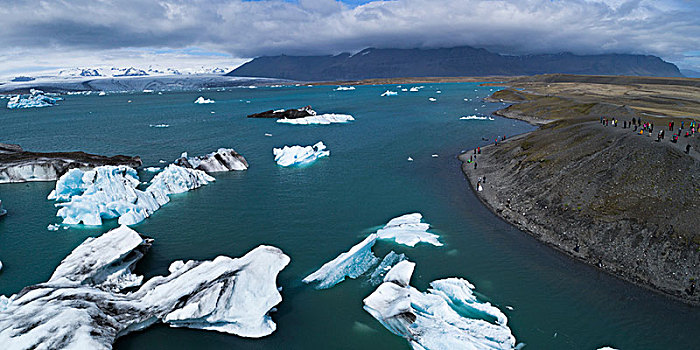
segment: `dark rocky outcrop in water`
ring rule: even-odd
[[[368,48],[353,55],[346,53],[333,56],[265,56],[256,58],[228,73],[229,76],[250,77],[264,77],[308,81],[354,80],[376,78],[480,76],[499,75],[505,76],[555,73],[582,74],[682,77],[678,67],[655,56],[624,54],[577,55],[570,53],[529,55],[518,56],[503,55],[467,46],[449,48],[431,49],[380,49]]]
[[[33,181],[51,181],[56,180],[70,169],[75,168],[86,169],[104,165],[126,165],[135,168],[141,166],[142,162],[139,156],[133,156],[118,155],[110,157],[79,152],[65,152],[41,153],[25,151],[18,145],[0,143],[0,183],[7,183]]]
[[[264,118],[287,119],[295,119],[307,117],[316,115],[316,113],[310,106],[307,106],[296,109],[278,110],[279,111],[270,110],[254,114],[248,115],[247,118]]]
[[[700,304],[700,293],[694,286],[700,277],[700,232],[697,227],[700,210],[700,154],[694,151],[687,155],[678,145],[665,140],[661,142],[622,126],[629,118],[622,118],[618,127],[604,126],[596,119],[592,121],[590,117],[548,121],[536,131],[482,148],[477,158],[477,169],[467,161],[473,152],[462,155],[464,172],[475,189],[480,178],[487,177],[482,191],[475,191],[481,200],[497,214],[534,237],[570,255],[622,278],[692,304]],[[689,137],[682,142],[692,144],[693,150],[700,145],[700,139]],[[590,110],[604,107],[594,105]]]

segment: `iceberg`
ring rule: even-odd
[[[59,264],[49,281],[29,287],[10,297],[0,296],[0,344],[9,349],[111,349],[116,338],[159,322],[175,327],[183,327],[208,330],[237,335],[243,337],[258,338],[274,333],[276,326],[269,313],[282,301],[276,282],[277,274],[289,264],[290,258],[276,247],[261,245],[239,258],[219,256],[212,260],[200,261],[177,261],[172,264],[168,275],[153,277],[143,284],[143,276],[135,276],[131,270],[152,245],[152,239],[145,238],[126,226],[122,226],[95,238],[88,238]]]
[[[38,108],[43,107],[53,106],[57,102],[64,99],[54,94],[45,94],[42,90],[31,89],[29,95],[17,95],[12,97],[8,100],[7,107],[9,109]]]
[[[131,225],[136,224],[144,220],[169,201],[168,195],[183,192],[200,187],[214,181],[213,177],[200,170],[185,168],[171,164],[153,178],[150,185],[143,191],[136,188],[140,183],[136,170],[127,166],[101,166],[88,171],[84,171],[80,169],[71,169],[57,181],[55,189],[49,194],[48,199],[58,201],[56,205],[59,209],[56,215],[63,218],[62,224],[102,225],[102,219],[111,219],[118,218],[120,224]]]
[[[211,104],[215,103],[215,101],[210,99],[205,99],[204,97],[200,96],[193,102],[196,104]]]
[[[474,294],[474,286],[466,280],[459,278],[448,278],[431,282],[427,293],[420,292],[409,284],[416,263],[405,260],[398,263],[385,275],[383,283],[371,294],[363,300],[365,310],[393,333],[406,339],[413,350],[435,349],[515,349],[515,339],[507,325],[507,318],[500,310],[489,303],[479,301]]]
[[[382,97],[387,96],[394,96],[398,95],[398,92],[387,90],[381,94]]]
[[[431,97],[430,99],[429,97],[429,101],[432,102],[438,101],[436,99]]]
[[[156,173],[162,171],[162,168],[158,167],[148,167],[144,169],[147,172]]]
[[[239,170],[245,170],[250,166],[244,157],[231,148],[220,148],[215,152],[210,153],[204,156],[189,157],[187,152],[182,153],[181,157],[175,160],[174,164],[187,168],[190,168],[204,171],[208,173],[215,172]]]
[[[167,124],[161,123],[163,124],[149,124],[149,127],[162,128],[167,128],[171,125]]]
[[[314,285],[316,289],[327,289],[343,281],[347,277],[355,279],[369,270],[370,267],[378,263],[379,259],[374,255],[371,249],[374,245],[377,239],[377,234],[371,234],[362,241],[351,248],[349,251],[342,253],[334,259],[326,263],[316,271],[301,280],[305,283]]]
[[[408,214],[392,219],[381,229],[376,232],[378,239],[394,240],[396,243],[414,247],[417,243],[422,242],[428,243],[438,247],[444,245],[438,241],[438,235],[428,232],[430,225],[427,223],[422,223],[422,214],[418,213]]]
[[[345,87],[346,86],[339,86],[333,91],[351,91],[357,89],[353,86]]]
[[[304,283],[314,285],[316,289],[327,289],[341,282],[347,277],[354,279],[364,274],[373,266],[379,263],[378,267],[368,277],[370,284],[378,284],[378,278],[384,275],[390,267],[405,259],[405,255],[392,252],[388,253],[380,263],[371,250],[378,239],[394,240],[397,244],[402,244],[412,247],[419,242],[426,242],[438,246],[443,246],[437,239],[437,235],[427,232],[429,224],[420,222],[422,218],[421,213],[405,214],[391,220],[381,229],[369,235],[365,239],[334,259],[326,263],[320,268],[303,279]]]
[[[409,90],[409,92],[418,92],[422,87],[422,86],[420,87],[411,87]]]
[[[277,123],[291,124],[300,125],[306,125],[315,124],[326,125],[336,123],[346,123],[355,120],[351,115],[339,114],[320,114],[322,115],[317,115],[300,118],[292,119],[287,119],[285,118],[277,120]]]
[[[462,120],[494,120],[494,118],[485,116],[470,115],[468,116],[463,116],[458,119]]]
[[[312,146],[285,146],[282,148],[273,148],[274,161],[278,164],[285,167],[295,165],[300,165],[307,164],[314,161],[319,158],[330,156],[330,151],[326,150],[326,146],[320,141]]]

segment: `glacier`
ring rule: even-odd
[[[276,325],[269,315],[282,300],[276,282],[278,273],[288,265],[290,258],[276,247],[261,245],[239,258],[219,256],[212,260],[200,261],[177,261],[171,264],[168,275],[154,277],[142,284],[144,277],[133,275],[132,269],[150,247],[153,240],[142,236],[125,225],[97,237],[86,239],[59,264],[49,281],[28,287],[10,297],[0,296],[0,342],[4,349],[111,349],[116,338],[159,322],[172,326],[209,330],[253,338],[266,336],[276,331]]]
[[[301,146],[297,145],[291,146],[285,146],[282,148],[273,148],[274,161],[278,164],[286,167],[294,165],[300,165],[307,164],[314,161],[319,158],[330,156],[330,151],[326,150],[326,146],[320,141],[312,146]]]
[[[326,125],[336,123],[345,123],[356,120],[350,115],[340,114],[334,114],[326,114],[316,115],[300,118],[291,119],[283,118],[276,121],[278,123],[300,125],[308,125],[315,124]]]
[[[213,172],[240,170],[246,170],[250,166],[244,157],[231,148],[220,148],[216,151],[203,156],[189,157],[187,152],[182,153],[181,157],[175,160],[174,164],[187,168],[190,168],[204,171],[208,173]]]
[[[464,279],[458,278],[448,278],[431,282],[427,293],[420,292],[409,284],[415,267],[415,263],[405,260],[398,263],[385,275],[383,283],[371,294],[363,300],[364,309],[390,331],[406,339],[413,350],[464,349],[515,349],[515,339],[507,325],[507,318],[500,310],[489,303],[479,301],[474,294],[474,286]]]
[[[40,90],[30,89],[30,94],[26,95],[17,95],[12,97],[8,100],[7,107],[8,109],[12,109],[35,108],[53,106],[57,102],[64,99],[54,94],[47,94]]]
[[[378,284],[377,280],[386,273],[390,267],[407,258],[403,254],[388,253],[381,262],[372,252],[372,248],[378,239],[391,240],[397,243],[412,247],[421,242],[429,243],[435,246],[442,246],[435,234],[428,232],[429,224],[421,222],[423,216],[419,213],[411,213],[392,219],[381,229],[367,236],[364,240],[352,247],[349,251],[342,253],[334,259],[326,263],[320,268],[303,279],[302,282],[312,285],[317,289],[327,289],[343,281],[348,277],[354,279],[364,274],[373,266],[379,264],[368,278],[369,284]]]
[[[111,219],[118,218],[120,224],[131,225],[136,224],[144,220],[169,201],[168,195],[183,192],[200,187],[214,181],[213,177],[200,170],[185,168],[172,164],[152,178],[150,185],[143,191],[137,188],[140,182],[136,170],[127,166],[102,166],[86,171],[79,169],[71,169],[57,181],[55,189],[46,198],[58,201],[56,205],[59,209],[56,215],[63,218],[62,224],[102,225],[102,219]]]
[[[200,96],[193,102],[196,104],[211,104],[215,103],[215,101],[210,99],[205,99],[204,97]]]

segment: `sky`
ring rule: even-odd
[[[388,48],[429,48],[468,45],[506,54],[525,54],[571,52],[578,54],[627,53],[656,55],[685,69],[700,70],[700,0],[405,0],[383,1],[350,0],[78,0],[0,0],[0,75],[21,74],[64,68],[109,66],[146,68],[150,66],[181,68],[197,66],[216,66],[235,67],[256,56],[285,54],[294,55],[329,54],[359,51],[365,47]]]

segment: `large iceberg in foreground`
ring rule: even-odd
[[[31,89],[29,95],[17,95],[12,97],[8,100],[7,107],[9,109],[17,109],[28,108],[45,107],[54,105],[58,101],[63,100],[62,98],[57,96],[53,94],[45,94],[42,90]]]
[[[149,187],[142,191],[138,189],[139,179],[135,169],[125,166],[101,166],[88,171],[77,169],[71,169],[56,182],[56,188],[49,194],[48,199],[59,201],[56,205],[59,209],[56,215],[63,218],[63,224],[102,225],[102,219],[119,218],[119,224],[131,225],[141,222],[169,201],[168,195],[183,192],[200,187],[214,181],[213,177],[200,170],[190,169],[171,164],[153,178]]]
[[[364,299],[364,309],[393,333],[405,338],[414,350],[490,349],[515,349],[515,339],[507,325],[507,318],[500,310],[489,303],[479,301],[473,293],[474,286],[464,279],[450,278],[433,281],[427,293],[421,292],[409,285],[415,264],[408,261],[401,261],[387,273],[382,284],[370,295]]]
[[[303,283],[312,284],[318,289],[324,289],[329,288],[343,281],[346,277],[355,278],[366,273],[371,267],[379,263],[379,265],[372,273],[368,279],[371,284],[375,284],[378,278],[387,272],[390,267],[406,259],[403,254],[399,255],[392,251],[380,262],[371,250],[378,239],[393,240],[397,243],[413,247],[419,242],[424,242],[439,246],[443,245],[437,239],[437,235],[427,232],[429,224],[420,222],[422,218],[421,213],[405,214],[391,220],[381,229],[369,235],[361,242],[352,247],[349,251],[343,253],[334,259],[326,263],[319,269],[303,279]]]
[[[291,261],[280,249],[269,246],[259,246],[240,258],[222,256],[206,261],[177,261],[171,264],[168,275],[154,277],[141,285],[142,276],[133,276],[130,271],[151,245],[151,239],[146,239],[124,225],[96,238],[89,238],[79,246],[59,265],[49,281],[26,288],[9,298],[0,295],[0,343],[4,349],[111,349],[115,339],[130,332],[140,330],[160,321],[174,327],[184,327],[209,330],[255,338],[271,334],[277,328],[269,314],[282,299],[276,284],[277,274]],[[131,288],[125,293],[119,285],[119,280],[128,281],[124,285]]]
[[[330,152],[322,142],[318,142],[312,146],[285,146],[282,148],[273,148],[274,161],[281,166],[287,166],[307,164],[314,161],[319,158],[329,156]]]
[[[184,167],[196,169],[204,171],[208,173],[214,172],[238,170],[245,170],[250,166],[244,157],[231,148],[220,148],[215,152],[210,153],[204,156],[189,157],[187,152],[182,153],[181,157],[175,160],[174,164]]]
[[[292,119],[287,119],[285,118],[277,120],[277,123],[291,124],[300,125],[310,125],[315,124],[326,125],[334,123],[346,123],[350,121],[354,121],[354,119],[351,115],[339,114],[320,114],[322,115],[317,115],[300,118]]]

